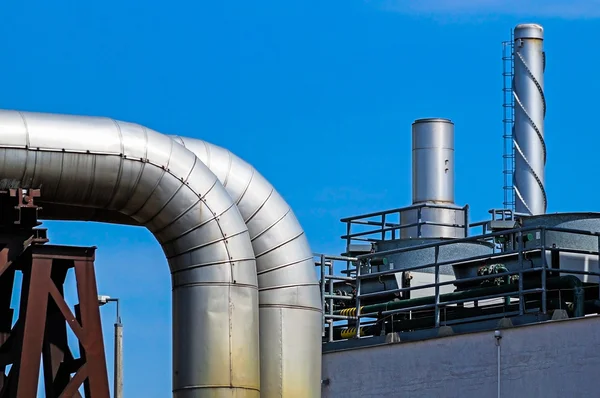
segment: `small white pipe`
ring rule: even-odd
[[[497,398],[501,398],[501,348],[500,341],[502,337],[501,331],[497,330],[495,331],[495,335],[497,350]]]

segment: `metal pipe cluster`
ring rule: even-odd
[[[302,228],[287,203],[254,168],[226,150],[199,140],[167,136],[140,125],[104,118],[35,113],[0,110],[0,183],[2,187],[43,188],[44,219],[94,221],[146,226],[161,244],[171,270],[173,293],[173,397],[320,397],[321,355],[321,313],[320,296],[310,249]]]

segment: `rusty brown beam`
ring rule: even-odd
[[[37,394],[40,366],[43,365],[44,378],[43,382],[47,398],[68,397],[80,398],[79,388],[83,384],[86,398],[109,398],[108,380],[94,268],[96,247],[79,247],[48,245],[46,229],[36,228],[40,223],[37,218],[40,208],[34,200],[42,196],[39,190],[10,189],[0,191],[0,398],[35,398]],[[65,300],[63,286],[68,270],[74,270],[79,303],[75,307],[75,315]],[[10,307],[14,282],[14,276],[17,271],[23,272],[19,314],[19,320],[12,326],[13,311]],[[71,328],[79,341],[81,358],[74,358],[67,340],[67,327]],[[7,376],[5,371],[7,365],[12,365]]]

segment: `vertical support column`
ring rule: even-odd
[[[355,313],[356,317],[356,324],[355,322],[356,330],[356,337],[357,339],[361,337],[361,332],[360,328],[361,324],[361,303],[360,299],[361,293],[361,278],[362,280],[361,269],[362,265],[361,261],[358,261],[356,279],[356,309]]]
[[[108,385],[108,378],[106,368],[105,354],[99,309],[97,288],[93,263],[94,259],[93,254],[85,259],[78,259],[74,263],[77,284],[81,315],[81,325],[86,331],[86,339],[83,343],[86,355],[86,363],[88,367],[88,376],[89,388],[100,396],[109,396]]]
[[[21,355],[19,366],[18,385],[17,389],[19,398],[35,398],[37,394],[38,381],[45,328],[48,299],[48,284],[51,283],[51,274],[52,260],[48,259],[40,259],[32,263],[30,278],[25,321],[24,326]]]
[[[22,336],[18,336],[19,329],[13,331],[18,344],[16,357],[11,376],[17,378],[16,387],[8,392],[9,396],[24,398],[36,398],[37,392],[41,357],[44,361],[44,380],[46,395],[50,397],[81,397],[77,389],[84,383],[86,398],[109,398],[108,379],[102,334],[93,263],[94,259],[94,248],[78,248],[45,245],[30,247],[21,262],[24,275],[21,310],[19,324],[22,324]],[[76,317],[64,299],[63,286],[67,271],[71,268],[75,269],[79,302],[75,310],[82,316]],[[67,323],[80,342],[81,359],[73,359],[67,340],[66,329]]]
[[[123,331],[123,327],[119,318],[119,323],[115,323],[115,340],[114,365],[115,369],[114,384],[114,398],[123,398]]]
[[[542,227],[541,232],[541,246],[542,268],[541,282],[542,286],[542,312],[545,316],[547,313],[547,276],[546,245],[546,229]]]
[[[14,311],[10,308],[14,284],[15,271],[11,268],[7,269],[8,265],[8,248],[6,247],[0,250],[0,347],[7,342],[11,333],[12,321]],[[0,370],[0,391],[2,391],[7,380],[6,367],[3,366]]]
[[[333,342],[333,315],[334,311],[333,307],[334,301],[332,298],[329,302],[329,316],[330,314],[329,323],[329,342]],[[329,291],[332,296],[334,293],[334,283],[333,276],[334,274],[333,259],[329,267],[329,278],[328,282],[329,286]],[[350,278],[349,274],[345,276]]]
[[[435,248],[435,304],[434,311],[435,325],[436,329],[440,327],[440,289],[439,282],[440,284],[439,269],[439,245],[436,245]]]
[[[600,234],[598,235],[597,236],[597,242],[598,260],[599,265],[600,263]],[[600,286],[599,284],[598,291],[598,298],[600,301]]]
[[[523,252],[524,248],[523,241],[523,234],[520,230],[517,235],[518,265],[519,276],[518,285],[519,307],[519,315],[523,315],[525,310],[524,303],[524,297],[523,292],[524,288],[523,273]]]

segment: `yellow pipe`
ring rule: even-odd
[[[355,307],[351,308],[341,309],[339,314],[345,316],[356,316],[356,308]],[[364,306],[361,306],[360,309],[361,313],[364,307]]]
[[[357,328],[355,327],[351,327],[353,328],[348,328],[341,330],[341,338],[344,339],[348,339],[356,336]],[[361,326],[360,330],[362,335],[364,330]]]

